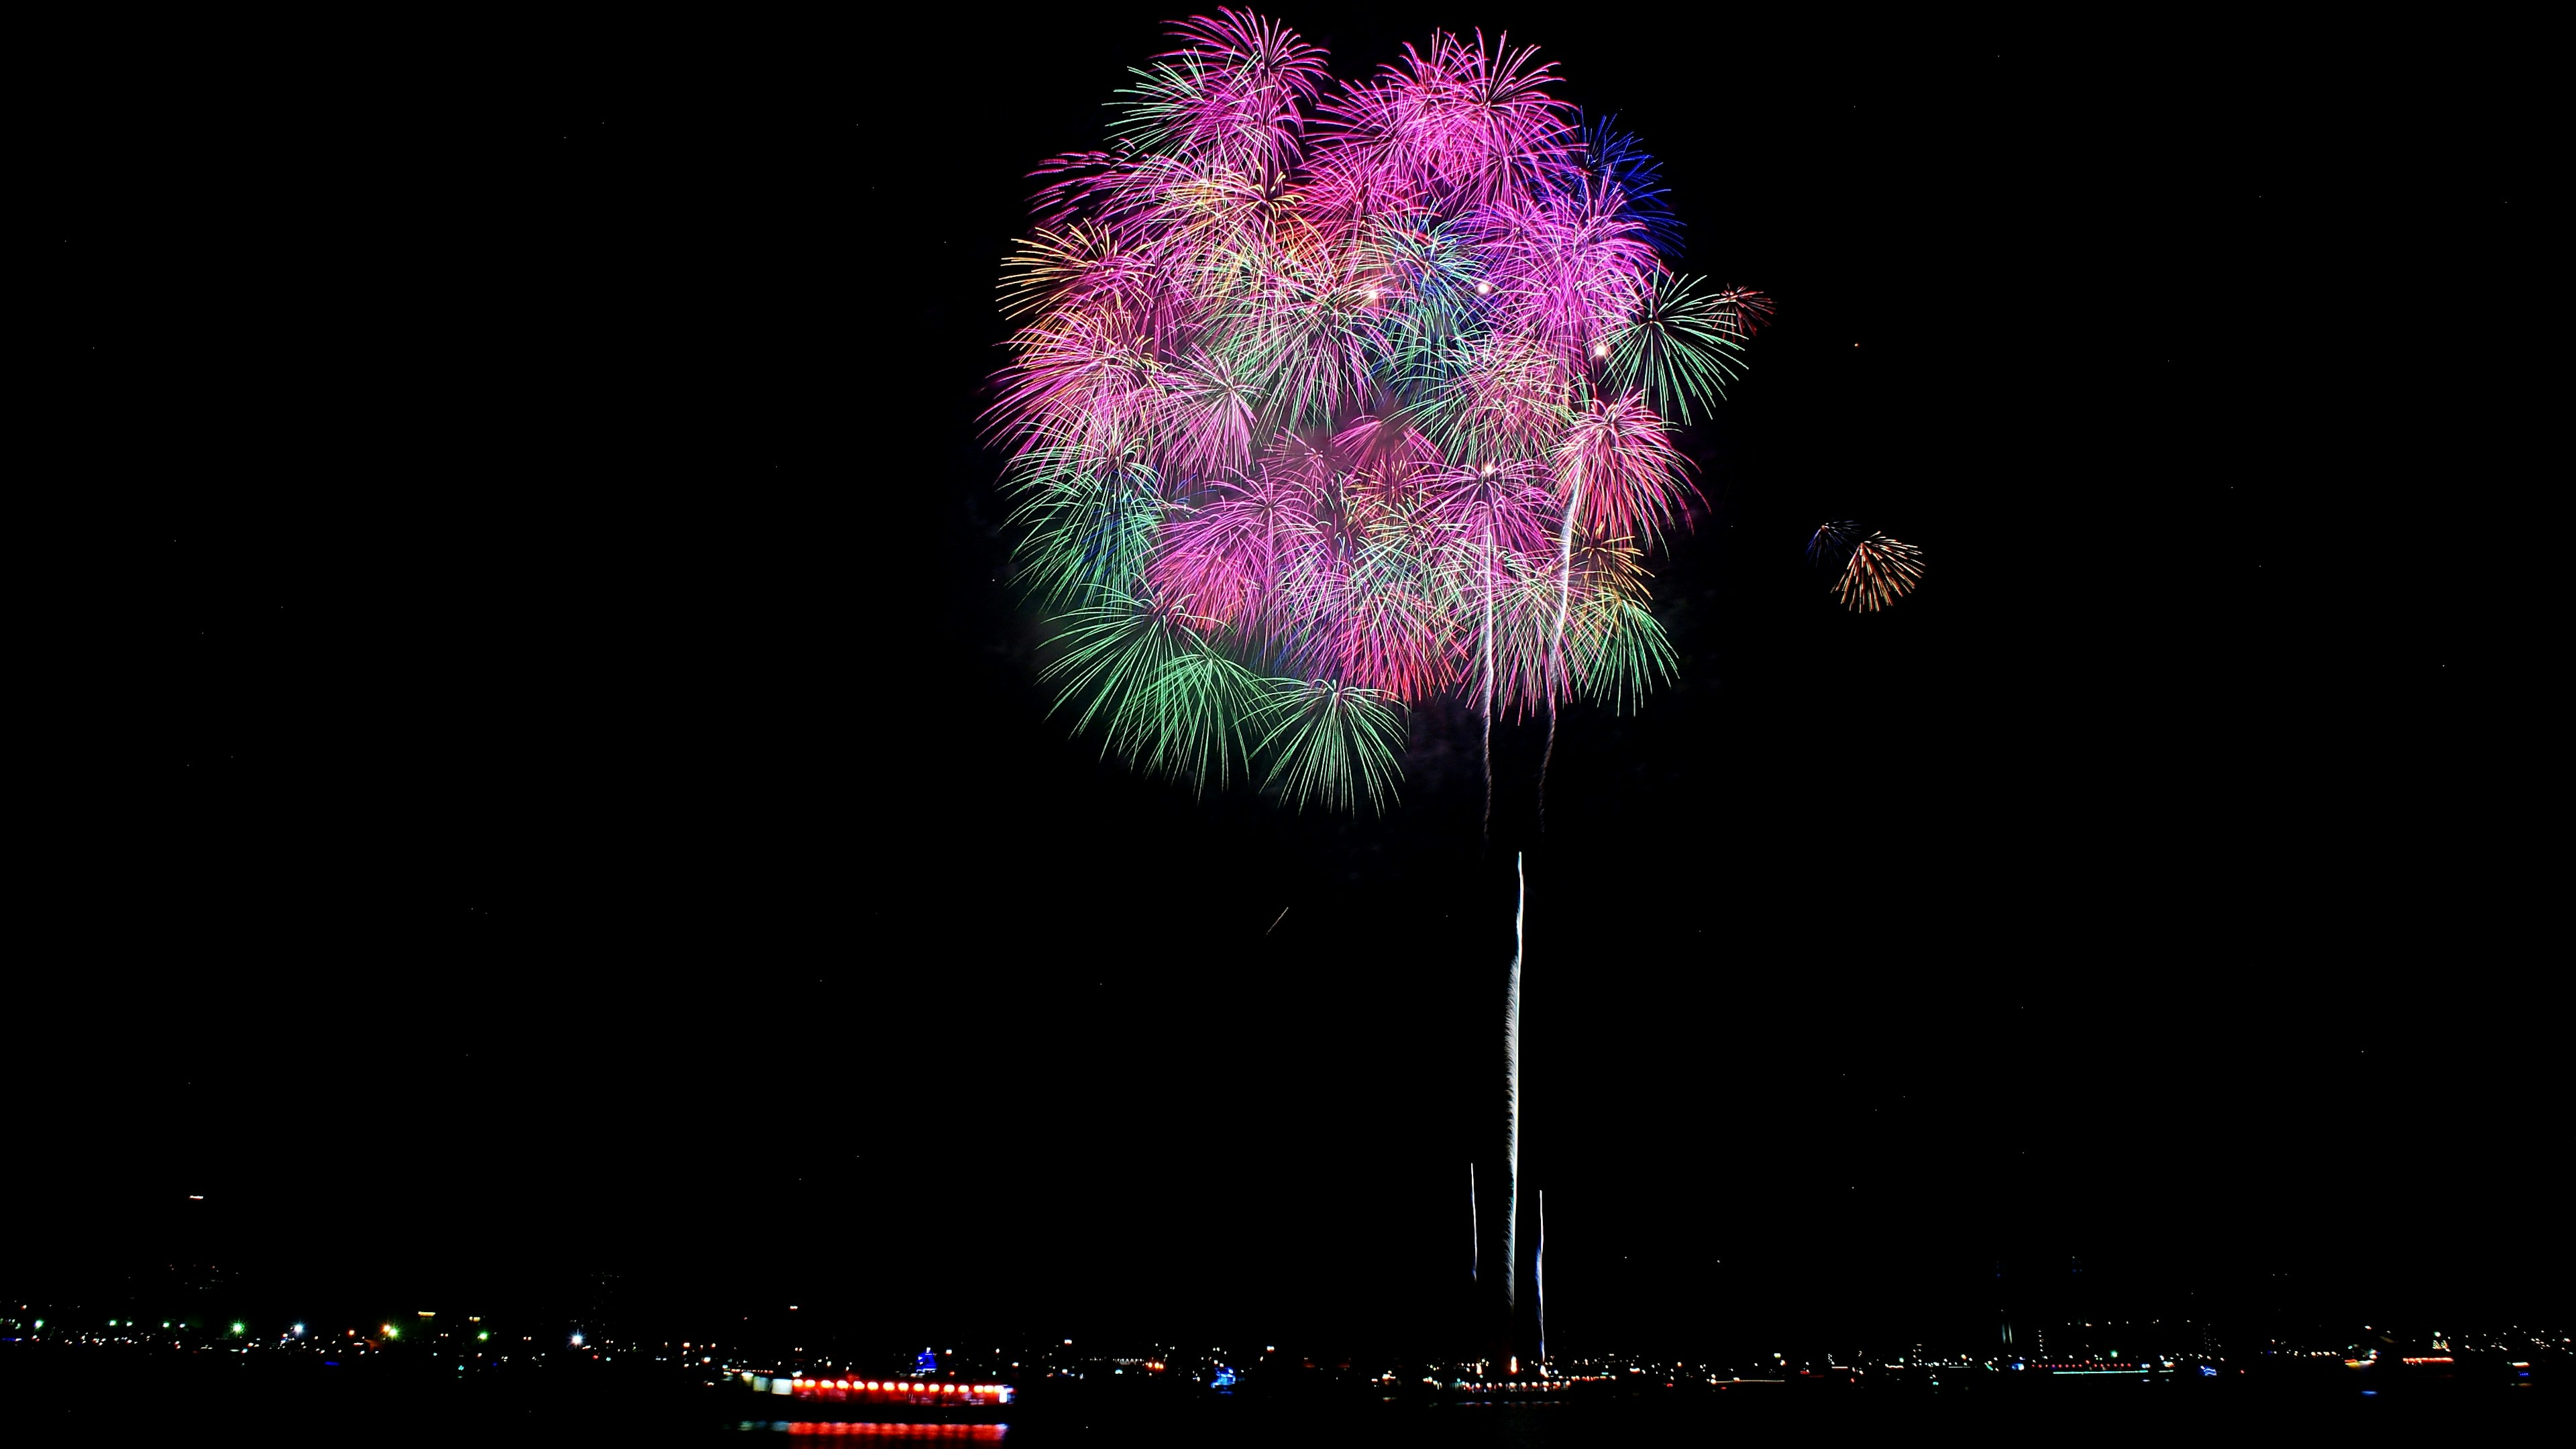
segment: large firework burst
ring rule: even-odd
[[[1468,697],[1484,716],[1547,710],[1576,695],[1628,706],[1673,672],[1674,656],[1651,612],[1643,554],[1684,517],[1692,485],[1671,429],[1717,399],[1769,302],[1754,291],[1710,288],[1670,269],[1677,230],[1652,163],[1616,132],[1573,111],[1531,49],[1441,34],[1368,80],[1335,84],[1321,52],[1275,23],[1229,9],[1178,24],[1177,41],[1125,94],[1108,150],[1058,157],[1042,169],[1035,229],[1008,262],[1003,302],[1022,322],[991,415],[1018,499],[1023,581],[1054,620],[1059,703],[1136,766],[1205,783],[1259,777],[1294,799],[1343,808],[1390,798],[1409,707],[1443,691]]]

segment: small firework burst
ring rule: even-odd
[[[1821,565],[1831,561],[1838,563],[1848,554],[1860,532],[1859,524],[1849,521],[1835,521],[1822,524],[1813,534],[1807,547],[1807,557],[1811,564]]]
[[[1881,610],[1911,591],[1922,575],[1922,550],[1875,530],[1853,545],[1834,591],[1845,607],[1855,612]]]

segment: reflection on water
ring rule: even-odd
[[[764,1427],[797,1435],[826,1435],[888,1440],[940,1440],[954,1442],[1002,1443],[1009,1426],[997,1423],[949,1423],[774,1421],[764,1426],[760,1421],[746,1421],[740,1426],[747,1431]]]

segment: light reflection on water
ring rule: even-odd
[[[998,1423],[944,1423],[813,1421],[744,1421],[740,1427],[745,1430],[768,1429],[793,1435],[821,1435],[872,1440],[935,1440],[953,1442],[1003,1443],[1009,1426]]]

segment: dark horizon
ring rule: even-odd
[[[1494,1151],[1491,1063],[1513,851],[1530,872],[1523,1182],[1548,1191],[1550,1336],[1570,1348],[1976,1330],[1996,1266],[2084,1262],[2103,1302],[2327,1318],[2562,1320],[2574,1285],[2549,1145],[2559,1088],[2533,817],[2549,818],[2517,582],[2497,579],[2497,479],[2521,478],[2538,99],[2516,76],[2383,91],[2390,62],[2286,32],[2225,43],[1955,32],[1842,50],[1775,36],[1639,36],[1615,13],[1458,16],[1535,45],[1663,161],[1692,271],[1768,290],[1780,308],[1718,416],[1689,437],[1706,504],[1655,567],[1682,677],[1632,717],[1569,712],[1535,831],[1536,727],[1498,731],[1501,825],[1489,851],[1467,716],[1420,712],[1398,809],[1346,820],[1137,777],[1048,715],[1039,625],[1009,590],[1007,509],[976,423],[1005,330],[992,291],[1039,161],[1095,143],[1124,70],[1165,48],[1156,10],[978,33],[970,69],[902,63],[890,32],[858,74],[753,67],[705,89],[567,74],[392,108],[361,94],[244,101],[208,130],[107,132],[64,163],[66,420],[99,444],[73,482],[125,512],[78,697],[76,805],[48,835],[13,1042],[26,1119],[0,1291],[87,1301],[160,1264],[233,1262],[268,1300],[384,1312],[423,1295],[555,1313],[603,1272],[674,1317],[812,1310],[910,1337],[1219,1333],[1361,1347],[1436,1333],[1465,1268],[1465,1169]],[[1884,616],[1840,612],[1800,549],[1824,519],[1860,518],[1926,549],[1923,587]],[[1349,77],[1434,24],[1281,8]],[[2362,287],[2439,292],[2423,316],[2354,315]]]

